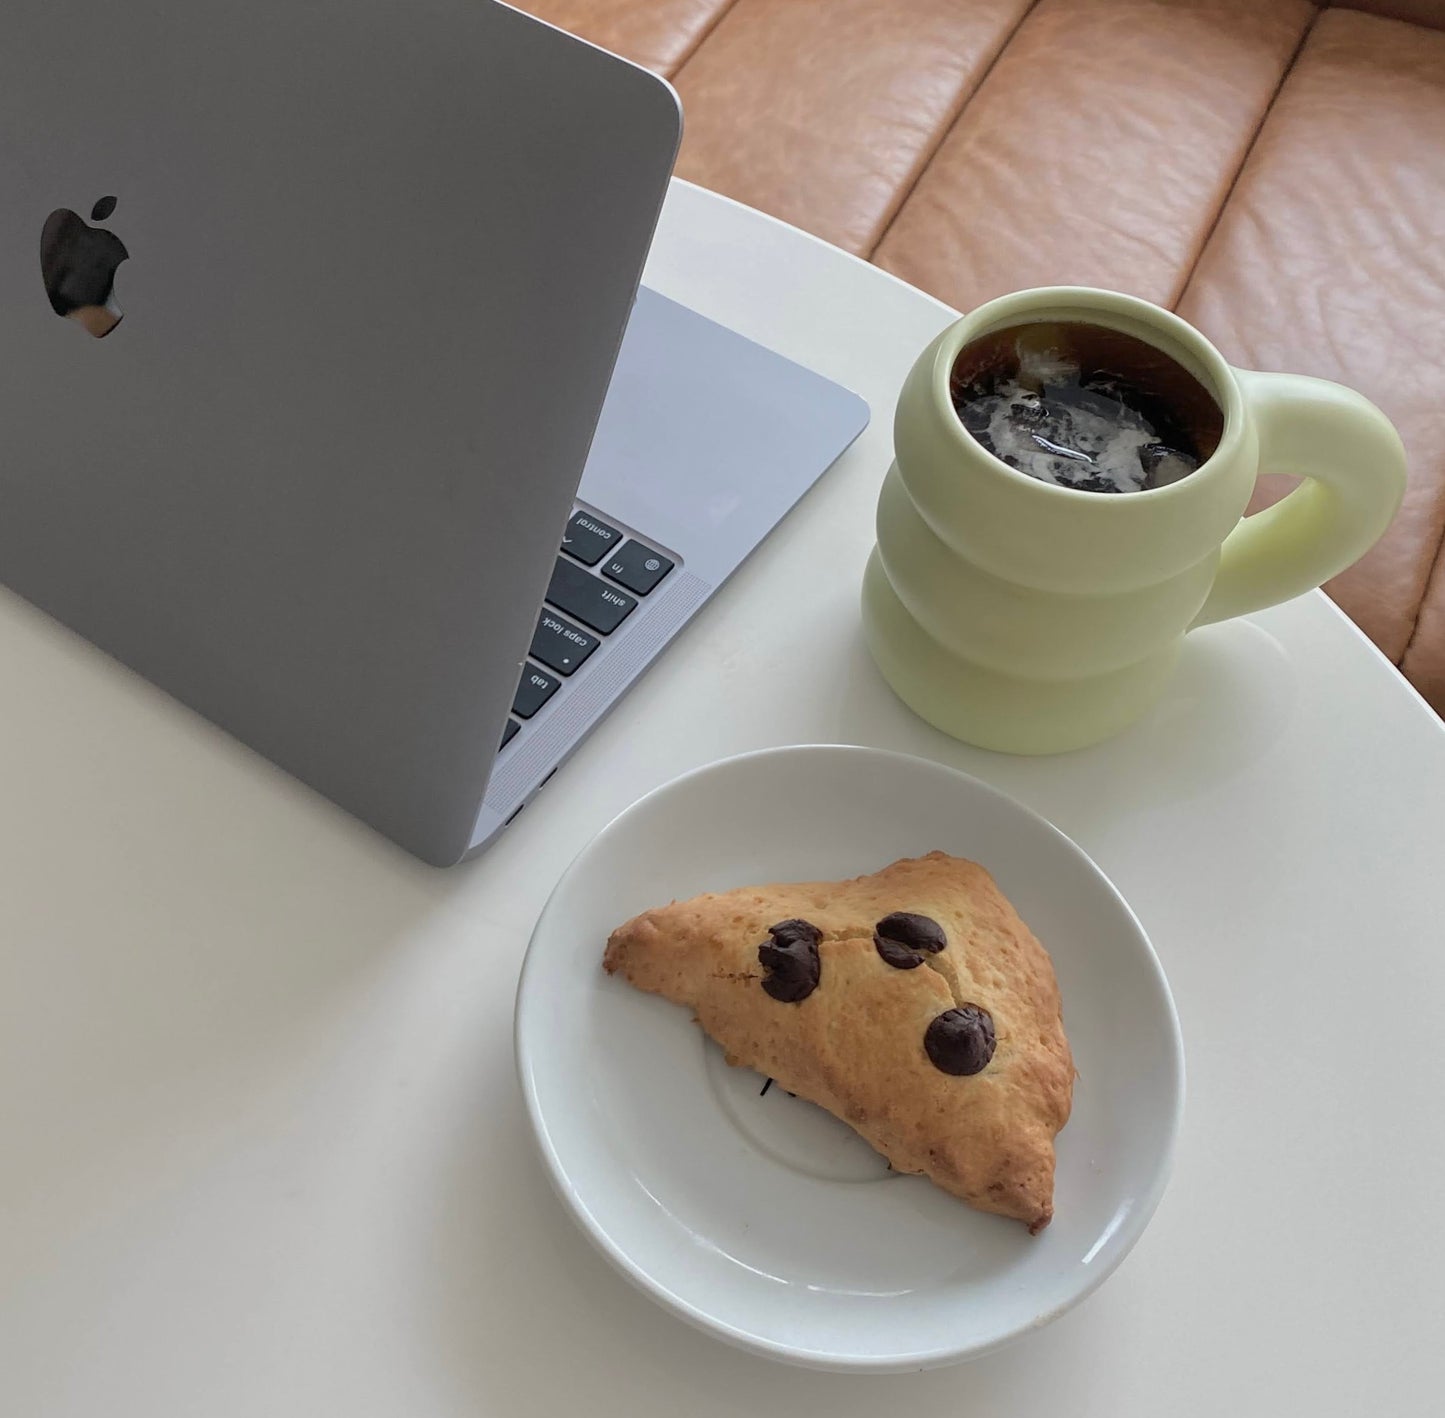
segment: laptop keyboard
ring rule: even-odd
[[[505,748],[519,731],[522,722],[533,717],[609,635],[613,634],[670,573],[675,563],[660,552],[624,534],[591,513],[578,510],[568,522],[534,635],[499,748]]]

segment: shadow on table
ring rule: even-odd
[[[1159,703],[1117,737],[1088,749],[1044,757],[1021,757],[980,750],[952,739],[915,716],[891,693],[855,630],[830,662],[835,720],[828,728],[839,742],[866,743],[934,759],[996,785],[1043,813],[1070,835],[1084,837],[1107,829],[1144,811],[1200,797],[1253,770],[1290,730],[1299,696],[1295,670],[1279,641],[1254,623],[1237,621],[1205,629],[1188,637],[1180,665]]]

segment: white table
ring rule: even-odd
[[[1413,693],[1321,595],[1194,636],[1166,702],[1114,743],[1061,759],[1011,760],[956,745],[910,716],[885,689],[860,644],[856,600],[899,380],[950,311],[878,270],[727,200],[675,184],[647,274],[651,284],[861,391],[874,408],[874,425],[487,856],[447,874],[418,865],[17,601],[0,599],[0,1412],[19,1418],[434,1418],[533,1415],[1015,1414],[1126,1415],[1423,1414],[1445,1404],[1445,1224],[1437,1197],[1445,1164],[1445,949],[1445,731]],[[1056,821],[1110,872],[1154,936],[1182,1013],[1191,1078],[1185,1130],[1172,1187],[1138,1250],[1092,1300],[1034,1338],[963,1369],[861,1381],[791,1370],[729,1350],[658,1311],[611,1271],[562,1215],[533,1156],[512,1069],[514,979],[533,919],[563,867],[591,834],[642,791],[721,754],[796,741],[859,741],[932,756],[992,781]]]

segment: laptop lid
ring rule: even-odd
[[[5,0],[0,30],[0,581],[427,861],[447,865],[466,850],[558,541],[578,482],[675,154],[681,123],[674,93],[654,75],[490,0]]]

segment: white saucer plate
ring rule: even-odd
[[[1084,852],[1044,820],[983,783],[929,761],[855,747],[812,746],[753,753],[693,772],[645,796],[604,829],[569,866],[536,925],[520,983],[515,1032],[520,1079],[542,1154],[562,1202],[610,1261],[662,1305],[730,1343],[786,1362],[854,1372],[911,1370],[970,1359],[1039,1327],[1083,1299],[1115,1269],[1143,1231],[1163,1192],[1183,1107],[1184,1067],[1178,1020],[1158,958],[1128,905]],[[1035,1238],[1019,1223],[974,1212],[920,1178],[897,1175],[846,1126],[744,1069],[730,1069],[684,1010],[603,974],[600,959],[609,930],[643,909],[704,891],[775,881],[846,878],[936,848],[983,863],[1053,956],[1078,1074],[1071,1121],[1059,1136],[1054,1222]]]

